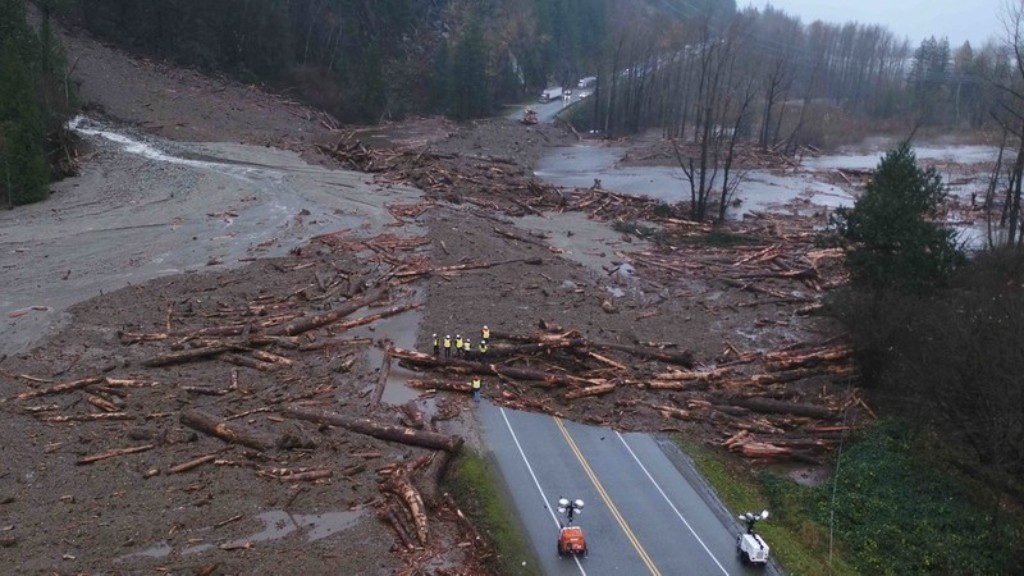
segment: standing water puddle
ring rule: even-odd
[[[296,532],[304,531],[306,542],[315,542],[347,529],[354,525],[364,514],[362,509],[351,511],[329,512],[317,514],[292,514],[282,510],[276,510],[260,513],[255,517],[263,522],[263,530],[250,535],[234,539],[218,544],[207,543],[184,547],[180,551],[181,555],[193,554],[219,547],[227,549],[243,547],[256,543],[282,539]],[[142,551],[129,554],[117,558],[114,562],[121,562],[133,558],[162,558],[170,555],[176,550],[168,541],[162,541]],[[201,533],[212,529],[208,527],[195,531]]]

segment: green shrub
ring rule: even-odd
[[[1020,567],[1011,563],[1019,543],[1021,521],[1015,518],[999,520],[977,506],[966,487],[946,474],[923,454],[921,444],[903,423],[886,421],[874,426],[842,452],[838,476],[821,488],[818,495],[817,520],[826,527],[833,518],[835,532],[848,548],[848,558],[865,574],[913,575],[920,574],[1004,574],[1019,572]]]

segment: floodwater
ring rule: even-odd
[[[891,141],[876,139],[868,142],[869,151],[850,149],[839,154],[802,158],[799,169],[734,171],[731,177],[741,179],[726,216],[729,220],[739,220],[754,212],[766,212],[822,216],[840,206],[852,206],[859,191],[846,184],[839,185],[829,181],[828,174],[838,169],[861,170],[876,168]],[[626,194],[652,197],[670,204],[690,200],[689,184],[680,168],[669,166],[623,166],[618,161],[627,153],[625,148],[588,142],[570,147],[555,148],[541,158],[535,171],[537,177],[553,185],[571,188],[590,188],[598,179],[603,189]],[[941,146],[925,145],[913,149],[920,165],[955,164],[979,167],[965,175],[941,174],[950,194],[967,204],[984,195],[989,179],[986,164],[995,161],[999,149],[989,146],[949,144]],[[960,233],[961,240],[969,246],[977,246],[983,236],[983,225],[959,214],[951,214],[951,223]]]

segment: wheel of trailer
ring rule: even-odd
[[[741,550],[740,554],[741,560],[741,562],[745,565],[749,565],[751,562],[749,554],[745,551]]]
[[[584,544],[583,548],[583,552],[582,550],[584,556],[589,556],[589,549],[586,544]]]
[[[557,552],[560,557],[564,555],[564,554],[561,542],[560,541],[556,543],[557,548]]]

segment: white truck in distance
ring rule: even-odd
[[[544,90],[541,94],[538,100],[539,102],[544,103],[559,99],[563,97],[563,91],[562,87],[552,87]]]

